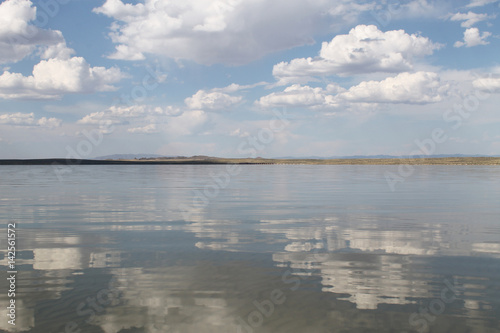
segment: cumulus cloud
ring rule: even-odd
[[[472,47],[480,45],[487,45],[490,43],[486,40],[489,36],[493,35],[489,32],[484,32],[481,34],[478,28],[468,28],[464,33],[464,41],[458,41],[453,45],[458,48],[463,46],[468,47]]]
[[[163,115],[165,111],[160,108],[152,108],[142,105],[125,106],[113,106],[103,111],[95,112],[85,116],[77,122],[85,125],[91,124],[95,125],[97,124],[101,124],[104,122],[111,124],[127,124],[130,118],[144,118],[151,115]]]
[[[299,107],[309,107],[324,106],[332,103],[334,95],[345,90],[345,89],[334,84],[330,84],[325,89],[318,87],[303,86],[296,84],[286,88],[283,92],[272,93],[266,96],[261,97],[257,104],[262,107],[276,107],[280,106]]]
[[[154,109],[154,113],[157,115],[173,116],[177,116],[181,114],[183,112],[181,108],[168,105],[170,106],[159,107],[155,107]]]
[[[225,87],[212,89],[211,91],[217,92],[228,93],[232,93],[243,90],[251,89],[260,86],[269,84],[268,83],[264,81],[253,84],[245,85],[241,85],[234,83],[231,84]]]
[[[496,78],[491,77],[487,78],[480,78],[473,81],[473,87],[480,90],[484,91],[495,92],[500,92],[500,78]]]
[[[159,131],[156,124],[148,124],[148,125],[141,127],[137,127],[128,129],[127,131],[130,133],[147,134],[158,133]]]
[[[116,89],[112,84],[121,80],[124,76],[118,68],[91,67],[83,57],[73,57],[75,51],[67,47],[61,31],[56,31],[40,29],[29,23],[36,19],[36,9],[30,0],[8,0],[0,4],[0,62],[16,62],[37,50],[41,61],[33,67],[32,75],[28,76],[18,73],[10,72],[7,68],[0,76],[0,98],[7,99],[56,99],[67,93],[90,93],[98,91],[110,91]]]
[[[406,104],[425,104],[439,102],[447,92],[448,88],[448,84],[442,84],[437,74],[430,72],[422,72],[410,73],[401,73],[394,77],[390,77],[380,81],[365,81],[346,90],[346,89],[335,84],[329,84],[326,88],[305,86],[296,84],[288,87],[281,92],[276,92],[262,97],[255,103],[259,106],[264,107],[276,107],[280,106],[297,107],[304,107],[312,109],[331,108],[344,107],[350,103],[355,103],[359,105],[367,106],[377,103]]]
[[[204,64],[220,63],[237,65],[247,63],[272,52],[312,43],[314,35],[336,30],[347,24],[353,24],[360,14],[374,9],[374,4],[363,0],[350,1],[346,0],[325,1],[321,0],[299,1],[291,2],[287,0],[217,0],[213,1],[197,0],[174,1],[170,0],[143,0],[135,4],[125,3],[120,0],[107,0],[101,7],[95,8],[94,12],[108,16],[115,20],[111,27],[110,37],[116,45],[115,52],[109,56],[114,59],[137,60],[145,59],[146,54],[161,55],[176,59],[188,59]]]
[[[498,0],[471,0],[471,3],[466,6],[469,7],[479,7],[484,6],[489,4],[498,2]]]
[[[54,58],[56,59],[65,60],[69,60],[74,53],[75,55],[75,51],[67,46],[65,42],[66,41],[64,41],[57,44],[48,46],[41,50],[40,58],[45,60]]]
[[[442,100],[442,96],[446,93],[448,86],[441,83],[439,77],[436,73],[428,72],[418,72],[416,73],[401,73],[394,77],[390,77],[380,81],[366,81],[352,87],[347,91],[339,95],[339,98],[351,102],[374,103],[390,103],[421,104],[434,103]]]
[[[486,14],[478,14],[470,11],[467,13],[457,13],[450,16],[450,20],[453,21],[463,21],[461,24],[462,27],[469,28],[476,24],[476,23],[487,20],[491,18],[494,18],[494,16],[490,16]]]
[[[126,131],[133,134],[148,134],[161,132],[170,135],[188,135],[193,134],[194,130],[207,122],[208,118],[207,114],[201,110],[191,110],[183,111],[178,108],[170,106],[164,107],[156,107],[148,105],[135,105],[131,106],[113,106],[105,110],[87,115],[78,121],[79,124],[86,125],[101,125],[99,124],[127,125],[132,126]]]
[[[194,109],[203,109],[218,110],[227,109],[236,104],[240,103],[242,100],[242,96],[233,96],[220,92],[215,91],[211,92],[208,92],[204,90],[200,90],[191,97],[185,99],[185,103],[189,108]]]
[[[39,119],[36,119],[34,113],[28,113],[30,114],[23,113],[19,113],[4,114],[0,116],[0,124],[8,125],[23,126],[34,126],[48,128],[52,128],[61,126],[62,120],[55,118],[49,118],[43,117]]]
[[[413,57],[421,57],[432,54],[434,50],[439,49],[441,45],[433,43],[427,38],[413,34],[409,35],[402,30],[398,30],[383,32],[373,25],[359,25],[351,30],[349,34],[336,36],[329,42],[323,42],[319,56],[315,58],[298,58],[288,62],[282,62],[274,66],[273,75],[283,82],[289,82],[298,78],[336,74],[340,75],[373,73],[377,72],[396,73],[413,69]]]
[[[116,89],[112,84],[121,80],[125,75],[117,68],[91,67],[83,57],[72,57],[74,51],[66,46],[65,41],[57,44],[45,47],[42,51],[40,56],[43,60],[34,66],[31,76],[25,76],[19,73],[13,73],[6,70],[0,77],[0,98],[9,99],[56,99],[67,93],[90,93],[98,91],[112,91]]]
[[[123,75],[118,68],[91,67],[82,57],[74,57],[66,60],[54,58],[40,61],[33,69],[32,76],[24,76],[19,73],[12,73],[8,71],[4,71],[0,78],[0,98],[9,99],[56,99],[67,93],[90,93],[98,91],[112,91],[116,89],[112,84],[122,79]]]
[[[165,131],[168,135],[177,136],[186,135],[190,135],[194,133],[196,129],[198,129],[208,121],[208,115],[204,111],[200,110],[191,110],[183,112],[180,116],[171,118],[168,122]]]
[[[37,27],[29,23],[36,19],[36,9],[30,0],[8,0],[0,3],[0,63],[16,62],[21,60],[35,51],[38,45],[54,45],[60,43],[64,40],[61,31],[45,30]]]

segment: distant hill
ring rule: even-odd
[[[110,155],[102,156],[94,158],[94,160],[120,160],[118,159],[130,160],[144,158],[159,158],[168,157],[166,156],[154,154],[112,154],[114,155]]]
[[[204,160],[219,159],[219,157],[199,155],[189,157],[183,156],[167,156],[155,154],[114,154],[94,158],[94,160],[123,160],[146,159],[169,159],[173,158],[178,159]],[[327,157],[315,156],[304,156],[298,157],[294,156],[274,157],[269,159],[288,159],[292,160],[305,159],[321,160],[338,159],[396,159],[407,158],[410,156],[382,155],[352,155],[350,156],[331,156]],[[437,154],[435,155],[423,155],[420,157],[431,158],[449,158],[472,157],[500,157],[499,155],[495,156],[483,155],[478,154],[474,155],[460,154]]]

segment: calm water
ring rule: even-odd
[[[1,271],[0,294],[0,330],[17,332],[227,332],[500,332],[500,168],[483,166],[421,166],[392,193],[383,172],[398,170],[389,166],[243,166],[230,177],[225,166],[78,166],[59,181],[51,166],[0,166]],[[6,241],[6,226],[9,221],[17,223],[16,327],[7,324]]]

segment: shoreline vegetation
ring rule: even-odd
[[[321,159],[289,159],[245,158],[223,158],[203,156],[194,156],[192,157],[158,158],[124,159],[90,160],[91,159],[66,159],[62,158],[40,159],[6,159],[0,160],[0,165],[142,165],[177,165],[175,164],[194,165],[241,164],[248,164],[261,165],[265,164],[274,165],[406,165],[500,165],[500,157],[426,157],[422,158],[414,157],[388,158],[363,158]]]

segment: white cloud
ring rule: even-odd
[[[75,55],[75,51],[67,46],[65,42],[64,41],[57,44],[48,46],[43,49],[40,55],[41,60],[42,59],[49,59],[56,58],[62,60],[69,60],[74,53]]]
[[[241,128],[237,128],[229,133],[229,136],[238,137],[242,138],[250,136],[249,132],[245,131],[242,131]]]
[[[342,18],[347,19],[348,22],[354,22],[360,13],[367,12],[375,9],[376,7],[375,3],[371,2],[365,2],[345,1],[339,1],[327,11],[333,17],[338,19]]]
[[[14,73],[7,69],[0,76],[0,98],[7,99],[57,99],[68,93],[90,93],[98,91],[110,91],[116,89],[112,84],[121,80],[124,76],[118,68],[91,67],[84,58],[71,56],[76,52],[67,46],[61,31],[42,30],[28,23],[36,19],[36,9],[30,0],[8,0],[0,4],[0,63],[18,61],[37,50],[41,61],[33,67],[32,75],[26,76],[19,73]]]
[[[113,106],[103,111],[95,112],[87,115],[78,121],[78,123],[83,124],[100,124],[104,121],[110,124],[126,124],[130,118],[144,118],[148,115],[162,115],[164,111],[162,109],[158,108],[153,109],[143,105],[134,105],[126,107]]]
[[[19,113],[4,114],[0,116],[0,124],[8,125],[25,126],[36,126],[40,127],[49,128],[60,127],[62,120],[55,118],[49,118],[43,117],[39,119],[35,119],[34,113],[27,114],[17,112]]]
[[[130,133],[131,133],[138,134],[136,133],[143,134],[147,134],[158,133],[159,131],[156,124],[148,124],[148,125],[141,127],[137,127],[128,129],[127,131]]]
[[[53,128],[56,127],[60,127],[62,123],[62,120],[55,118],[50,118],[42,117],[37,121],[37,125],[43,127]]]
[[[300,107],[305,106],[307,107],[324,104],[325,100],[325,93],[321,87],[313,88],[309,86],[301,86],[297,84],[286,88],[283,92],[273,93],[263,97],[259,101],[259,105],[264,107],[285,106],[295,106]]]
[[[182,110],[180,108],[172,106],[167,106],[163,107],[155,107],[154,109],[154,113],[157,115],[173,116],[177,116],[181,114],[182,112]]]
[[[135,134],[139,133],[146,134],[163,132],[168,135],[188,135],[193,134],[194,130],[207,122],[208,118],[207,114],[201,110],[191,110],[183,111],[177,108],[171,106],[163,107],[155,107],[147,105],[135,105],[131,106],[113,106],[103,111],[95,112],[85,116],[76,123],[86,125],[112,124],[117,125],[130,125],[127,131]]]
[[[384,26],[388,26],[394,19],[401,20],[420,18],[439,18],[443,16],[451,10],[453,6],[452,1],[432,0],[417,0],[391,1],[384,0],[380,1],[375,1],[375,9],[370,11],[370,17],[376,19],[377,25]]]
[[[486,14],[478,14],[470,11],[467,13],[457,13],[450,16],[450,20],[453,21],[463,21],[461,24],[462,27],[469,28],[473,26],[475,24],[479,22],[487,20],[491,18],[494,18],[494,16],[490,16]]]
[[[53,58],[46,60],[41,60],[33,69],[32,76],[24,76],[19,73],[12,73],[6,70],[0,77],[0,98],[9,99],[20,99],[24,98],[35,99],[56,99],[67,93],[90,93],[98,91],[112,91],[116,89],[112,84],[121,80],[124,76],[122,72],[117,68],[91,67],[83,57],[73,57],[66,59]],[[64,53],[58,53],[67,56],[69,51],[58,50]]]
[[[114,59],[137,60],[145,59],[146,54],[162,55],[176,59],[188,59],[204,64],[222,63],[227,64],[243,64],[257,59],[269,53],[307,44],[312,44],[314,35],[338,30],[342,26],[353,24],[360,15],[373,9],[375,4],[363,0],[351,1],[343,0],[327,1],[321,0],[297,1],[292,3],[288,0],[216,0],[212,1],[200,0],[175,1],[171,0],[144,0],[135,4],[127,4],[119,0],[107,0],[101,7],[95,8],[94,12],[103,14],[114,19],[110,35],[117,48],[110,57]]]
[[[495,78],[492,77],[488,78],[480,78],[473,81],[473,87],[480,90],[484,91],[495,92],[500,92],[500,78]]]
[[[432,54],[434,50],[440,48],[439,44],[432,43],[428,38],[419,36],[414,34],[410,35],[401,30],[383,32],[373,25],[359,25],[351,30],[348,35],[339,35],[333,38],[331,42],[323,42],[319,57],[315,58],[298,58],[288,62],[282,62],[274,66],[273,75],[284,82],[291,78],[295,78],[339,74],[338,75],[370,73],[378,72],[397,73],[413,69],[413,57],[421,57]]]
[[[446,10],[448,4],[444,1],[413,0],[406,3],[393,2],[392,5],[397,4],[396,6],[399,7],[398,13],[394,13],[399,15],[403,14],[402,17],[406,16],[411,18],[420,17],[426,17],[439,16],[442,11]]]
[[[185,135],[189,135],[193,134],[195,130],[199,128],[207,122],[208,118],[207,114],[201,110],[191,110],[183,113],[179,116],[171,118],[168,122],[165,130],[168,135],[176,136]]]
[[[401,73],[394,77],[387,78],[381,81],[365,81],[356,86],[352,87],[346,92],[339,95],[339,98],[351,102],[374,103],[392,103],[419,104],[434,103],[442,100],[442,95],[447,92],[448,86],[441,83],[437,74],[430,72],[418,72],[416,73]]]
[[[458,48],[463,46],[467,47],[471,47],[481,45],[487,45],[490,43],[485,40],[492,35],[490,32],[483,32],[481,35],[478,28],[468,28],[464,33],[464,42],[458,41],[453,45]]]
[[[499,0],[471,0],[471,3],[466,6],[469,7],[479,7],[487,5],[488,4],[495,3]]]
[[[309,86],[293,85],[288,87],[281,92],[272,93],[262,97],[255,103],[262,107],[276,107],[281,106],[314,108],[337,108],[339,107],[348,108],[352,102],[362,107],[373,108],[373,103],[410,104],[423,104],[439,102],[447,92],[449,85],[441,83],[437,74],[430,72],[424,72],[410,73],[401,73],[394,77],[390,77],[380,81],[365,81],[347,90],[335,84],[329,84],[325,89],[318,87],[314,88]]]
[[[8,0],[0,3],[0,63],[17,62],[30,54],[40,45],[54,45],[63,41],[63,37],[61,31],[45,30],[41,29],[29,23],[36,19],[36,9],[30,0]]]
[[[135,5],[122,3],[120,0],[107,0],[101,7],[94,9],[94,12],[112,16],[120,20],[124,20],[133,18],[140,15],[144,15],[147,11],[146,6],[145,8],[144,4],[139,3]]]
[[[328,85],[326,89],[318,87],[314,88],[309,86],[302,86],[297,84],[288,87],[282,92],[272,93],[266,96],[263,96],[256,104],[262,107],[276,107],[280,106],[301,107],[312,107],[328,105],[333,101],[333,95],[343,91],[345,91],[345,89],[333,84]]]
[[[243,90],[251,89],[260,86],[269,84],[268,83],[264,81],[253,84],[245,85],[241,85],[234,83],[222,88],[215,88],[210,91],[218,92],[227,93],[232,93]]]
[[[218,110],[227,109],[236,104],[240,103],[242,100],[242,96],[231,96],[227,94],[219,92],[208,92],[204,90],[200,90],[191,97],[185,99],[185,102],[188,107],[192,109],[203,109]]]

